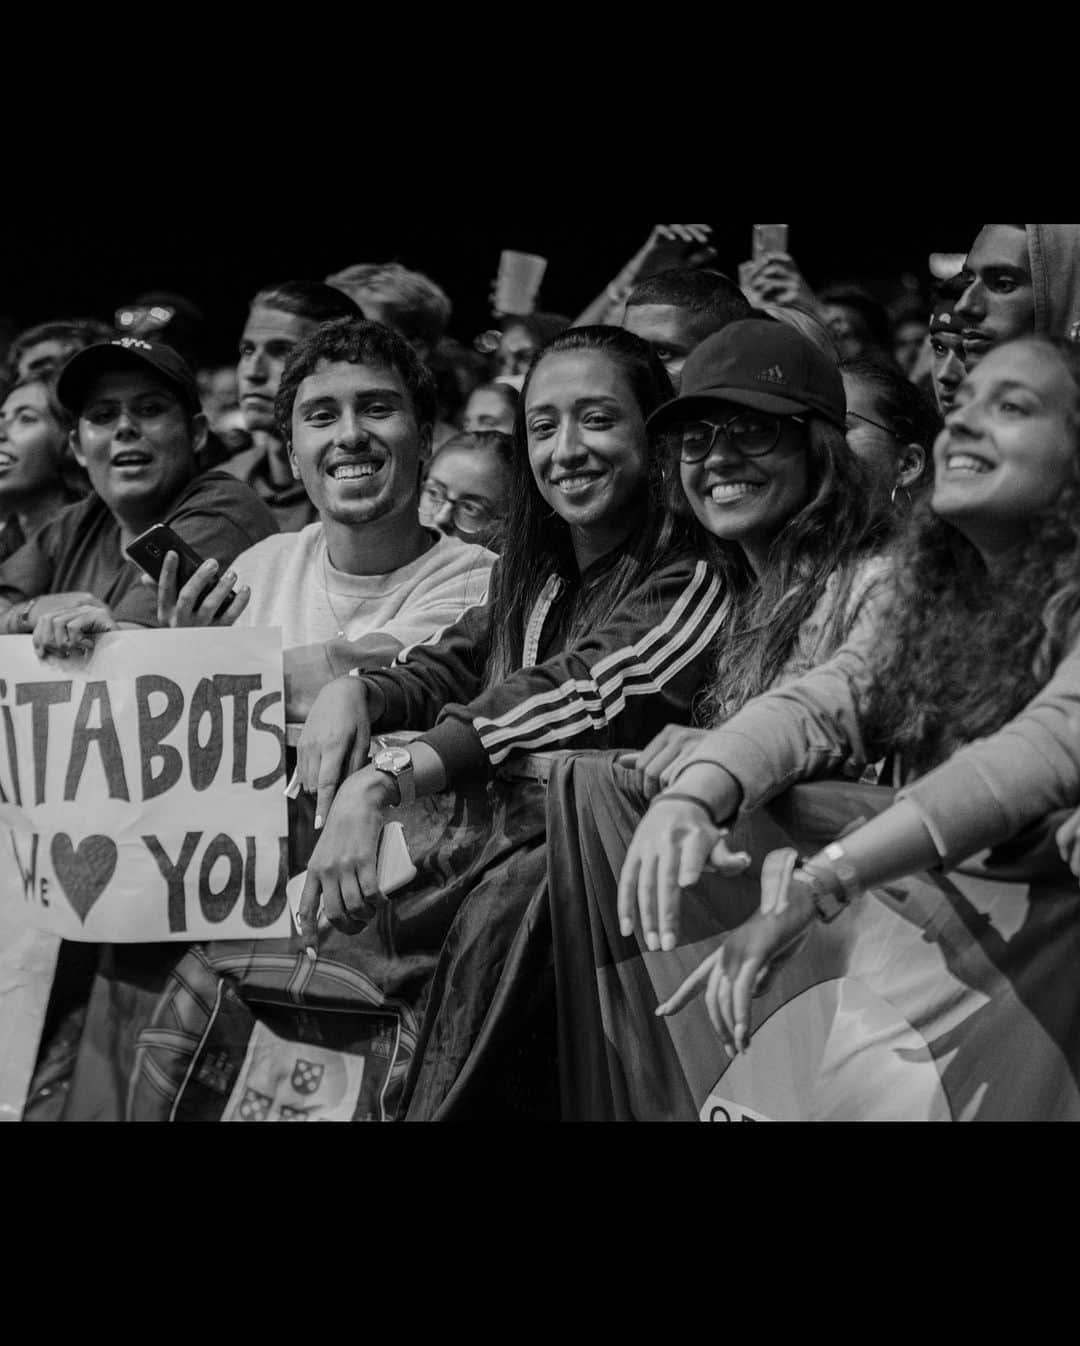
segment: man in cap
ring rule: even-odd
[[[278,531],[272,514],[251,489],[224,471],[200,472],[197,457],[207,433],[193,371],[171,346],[127,336],[81,350],[62,368],[57,387],[58,398],[76,420],[71,447],[88,474],[94,492],[85,500],[62,510],[0,566],[0,634],[33,634],[38,652],[67,651],[119,626],[157,626],[156,594],[141,582],[141,570],[124,555],[127,546],[153,523],[165,522],[199,554],[227,566],[239,552]]]

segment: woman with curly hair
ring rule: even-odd
[[[802,864],[765,865],[761,910],[733,932],[658,1012],[670,1015],[700,992],[729,1055],[746,1048],[751,997],[773,961],[808,932],[816,916],[829,919],[868,890],[927,869],[954,865],[1080,800],[1080,493],[1080,358],[1074,349],[1032,337],[1006,344],[987,355],[965,379],[935,447],[935,491],[913,511],[898,559],[894,596],[886,616],[820,668],[748,705],[671,765],[665,785],[634,837],[619,884],[619,917],[624,933],[640,927],[666,948],[677,940],[680,892],[696,883],[707,865],[723,874],[745,867],[724,846],[725,826],[734,816],[751,814],[794,782],[832,774],[843,762],[864,763],[888,755],[899,794],[890,808]]]

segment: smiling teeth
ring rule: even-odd
[[[975,474],[983,474],[992,471],[992,466],[983,460],[967,454],[950,454],[947,459],[947,467],[949,471],[965,472]]]
[[[557,488],[565,493],[570,494],[583,490],[593,483],[597,478],[591,475],[587,476],[577,476],[560,479],[556,484]]]
[[[758,491],[760,487],[756,484],[741,482],[719,483],[710,489],[710,497],[714,503],[726,503]]]
[[[345,464],[339,465],[332,470],[332,477],[337,480],[358,479],[375,475],[378,470],[378,465],[371,463],[363,464]]]

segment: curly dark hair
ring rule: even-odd
[[[579,582],[569,526],[547,506],[534,480],[528,454],[525,411],[530,383],[542,360],[557,353],[591,350],[604,352],[625,374],[644,419],[673,396],[673,388],[663,365],[647,343],[620,328],[596,325],[571,329],[549,341],[535,353],[525,379],[516,414],[513,436],[515,451],[511,468],[510,511],[502,538],[500,558],[491,590],[493,643],[486,672],[486,685],[493,685],[521,667],[526,621],[547,581],[555,573]],[[598,582],[579,592],[570,621],[569,641],[603,621],[641,578],[670,552],[696,535],[692,524],[675,519],[666,509],[667,484],[664,457],[650,442],[647,471],[638,506],[639,517],[617,563]]]
[[[894,595],[884,641],[875,654],[866,718],[876,750],[900,754],[905,775],[920,775],[941,763],[964,744],[993,733],[1015,717],[1048,681],[1080,630],[1080,355],[1073,347],[1043,338],[1024,338],[1062,361],[1072,381],[1076,400],[1073,477],[1050,508],[1032,517],[1011,559],[1008,575],[991,574],[977,549],[951,524],[934,514],[927,498],[915,506],[899,545]]]
[[[436,418],[436,394],[432,375],[406,340],[387,326],[361,318],[345,317],[321,324],[291,350],[283,370],[275,403],[275,417],[284,443],[290,446],[293,405],[299,385],[323,362],[368,365],[395,370],[409,393],[420,430],[430,430]]]
[[[818,414],[806,415],[809,499],[786,523],[772,542],[765,572],[756,577],[741,547],[706,534],[708,554],[732,599],[724,634],[717,647],[715,667],[694,708],[695,723],[706,728],[719,723],[776,683],[797,646],[800,630],[832,582],[836,588],[833,615],[821,641],[827,649],[842,643],[851,590],[867,557],[880,548],[887,535],[890,523],[875,505],[865,469],[848,446],[843,432]],[[672,507],[681,512],[690,509],[680,486]]]

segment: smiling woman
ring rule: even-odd
[[[828,773],[846,759],[861,764],[891,753],[900,790],[896,803],[806,863],[762,883],[762,910],[736,931],[663,1010],[671,1013],[704,989],[715,1025],[731,1051],[746,1045],[752,989],[773,958],[806,931],[817,914],[827,920],[866,890],[933,866],[948,867],[1011,838],[1080,798],[1080,747],[1074,729],[1080,703],[1080,354],[1033,337],[994,349],[965,379],[934,450],[937,473],[933,499],[915,507],[898,559],[895,597],[886,615],[825,665],[782,691],[760,697],[675,764],[673,790],[697,797],[713,817],[698,840],[715,865],[726,865],[721,827],[737,814],[751,813],[793,782]],[[646,930],[658,928],[656,903],[641,875],[654,865],[678,867],[682,841],[659,812],[638,829],[624,871],[620,912],[628,921],[638,914]],[[677,904],[658,918],[665,931],[678,931]],[[685,867],[679,882],[693,883],[702,868]]]

